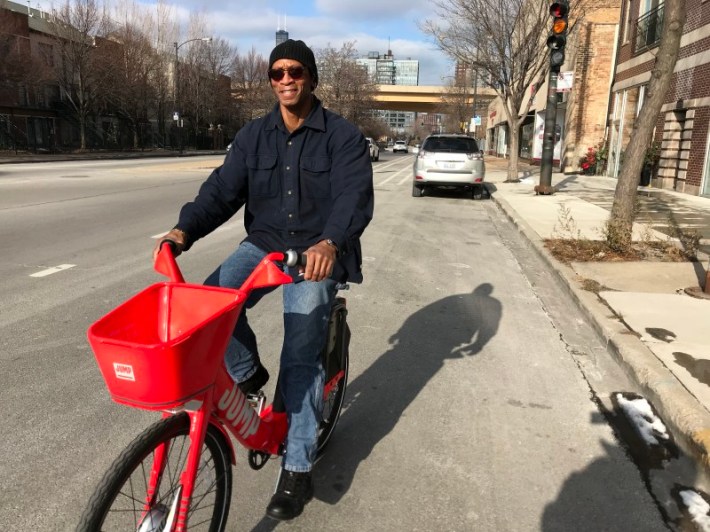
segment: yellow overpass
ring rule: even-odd
[[[442,112],[448,96],[449,103],[462,96],[463,89],[446,86],[419,86],[397,85],[378,85],[375,97],[378,109],[397,111],[408,111],[432,113],[437,112]],[[495,98],[495,93],[493,89],[486,87],[478,87],[476,91],[477,108],[481,110],[486,109],[491,100]],[[466,105],[473,105],[474,97],[474,88],[466,88]]]

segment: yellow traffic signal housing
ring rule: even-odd
[[[552,3],[550,7],[550,13],[553,18],[552,28],[546,44],[550,50],[550,64],[552,69],[558,71],[564,62],[565,57],[564,50],[566,43],[566,35],[568,27],[568,23],[567,18],[569,10],[569,4],[567,0],[559,0]]]

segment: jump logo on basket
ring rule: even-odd
[[[135,382],[135,377],[133,369],[131,365],[119,363],[114,362],[113,365],[115,374],[117,379],[127,380]]]
[[[244,440],[256,433],[259,426],[260,418],[251,406],[243,393],[238,392],[236,383],[230,391],[225,391],[218,404],[218,410],[231,424],[238,432]]]

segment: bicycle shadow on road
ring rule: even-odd
[[[380,357],[348,386],[344,410],[329,449],[313,470],[317,499],[335,505],[347,492],[361,462],[367,459],[376,445],[390,433],[409,406],[427,384],[443,366],[446,360],[459,359],[478,354],[497,332],[502,313],[502,306],[499,300],[492,296],[493,286],[489,283],[483,283],[470,293],[453,295],[434,302],[413,313],[389,340],[392,347]]]

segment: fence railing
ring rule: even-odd
[[[635,53],[638,54],[654,46],[660,42],[663,27],[664,13],[664,4],[662,3],[646,13],[638,19],[636,26],[636,34]]]

